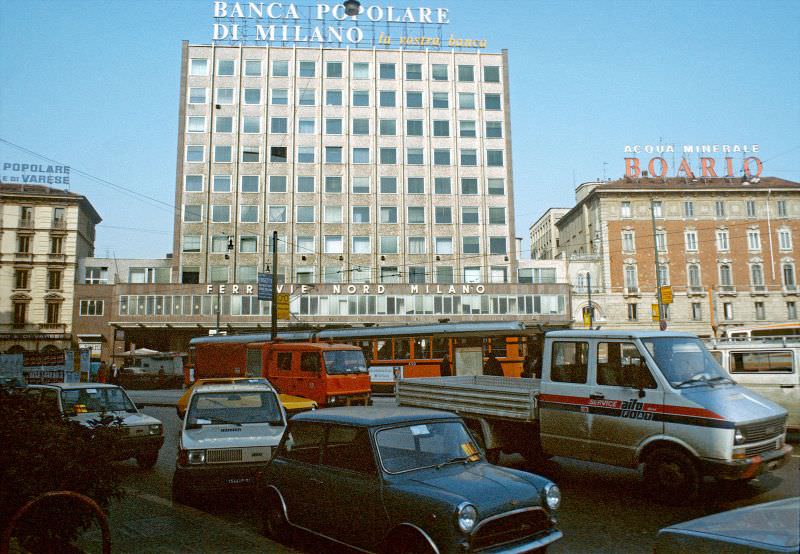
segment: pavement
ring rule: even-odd
[[[186,389],[171,389],[149,390],[135,390],[125,389],[132,401],[137,404],[141,404],[146,406],[167,407],[175,407],[179,399],[184,393]]]
[[[116,553],[229,553],[268,552],[278,554],[289,554],[298,552],[264,537],[196,509],[179,504],[173,504],[170,500],[127,488],[125,498],[111,503],[108,516],[111,541],[111,552]],[[102,534],[98,526],[94,526],[81,536],[77,545],[87,552],[100,552],[102,548]]]

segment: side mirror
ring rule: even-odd
[[[141,410],[145,408],[145,404],[140,402],[136,402],[138,403],[135,403],[135,407],[139,410]]]

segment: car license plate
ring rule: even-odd
[[[228,483],[226,484],[234,485],[247,484],[252,482],[252,478],[231,478],[226,481]]]

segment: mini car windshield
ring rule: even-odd
[[[70,415],[85,413],[118,412],[122,411],[130,413],[137,413],[136,408],[123,389],[116,387],[100,387],[94,388],[65,389],[61,391],[62,402],[64,413]]]
[[[339,351],[327,351],[323,353],[326,371],[329,374],[354,374],[367,373],[367,369],[363,353],[359,350],[343,350]]]
[[[187,426],[222,424],[232,424],[236,425],[258,423],[265,423],[277,425],[283,424],[283,417],[276,395],[271,392],[214,392],[212,393],[199,393],[194,395],[188,410]]]
[[[671,386],[675,388],[684,388],[698,386],[713,386],[720,383],[734,383],[698,338],[686,337],[660,337],[643,339],[645,345]]]
[[[448,422],[418,423],[381,430],[376,435],[376,441],[383,468],[390,473],[398,473],[428,467],[441,467],[449,463],[466,463],[480,460],[480,456],[478,447],[462,423],[458,421],[446,421]]]

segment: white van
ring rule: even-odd
[[[766,337],[747,340],[730,339],[726,340],[713,340],[708,345],[710,352],[731,376],[738,383],[779,404],[789,412],[787,424],[788,429],[796,431],[800,430],[800,337]]]

